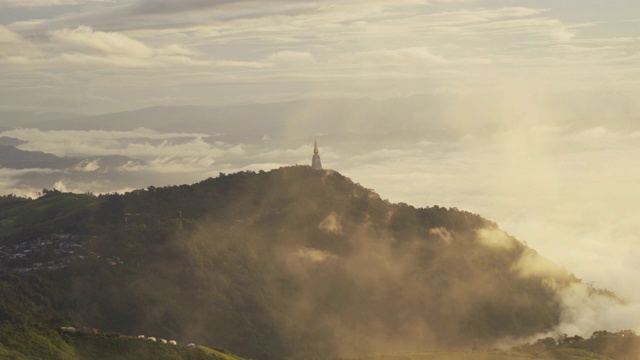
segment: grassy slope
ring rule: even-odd
[[[174,345],[126,336],[110,335],[68,334],[63,336],[65,341],[73,347],[78,355],[77,359],[114,360],[150,360],[163,359],[208,360],[241,360],[241,358],[202,346],[194,347],[189,347],[182,344]]]
[[[25,327],[19,327],[12,330],[8,339],[0,344],[0,358],[20,360],[26,359],[69,360],[175,360],[179,359],[190,360],[243,360],[231,354],[201,346],[195,347],[189,347],[185,345],[173,345],[125,336],[113,335],[61,334],[56,331]]]
[[[72,232],[76,233],[84,231],[84,226],[91,213],[91,209],[105,199],[86,194],[75,194],[52,191],[35,200],[10,197],[0,197],[0,241],[5,243],[13,243],[32,239],[41,235],[62,232]]]

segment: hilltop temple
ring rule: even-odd
[[[318,170],[322,170],[322,167],[318,149],[317,141],[315,141],[314,146],[314,154],[312,158],[312,163],[311,167],[314,169]]]

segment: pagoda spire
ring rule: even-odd
[[[312,159],[312,168],[318,170],[322,170],[322,167],[318,149],[317,140],[314,143],[314,153]]]

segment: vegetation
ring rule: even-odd
[[[366,356],[354,358],[343,358],[339,360],[556,360],[560,359],[583,360],[612,360],[608,357],[579,350],[575,351],[551,354],[541,354],[535,355],[510,351],[491,350],[485,351],[457,351],[441,352],[419,353],[408,353],[392,355],[388,355]]]
[[[630,330],[626,330],[613,333],[604,330],[594,332],[590,338],[586,339],[576,335],[571,337],[563,334],[558,340],[550,337],[539,339],[533,343],[520,346],[514,349],[521,353],[537,356],[544,356],[555,359],[565,359],[580,356],[592,356],[597,355],[607,359],[624,360],[636,360],[640,354],[640,337],[636,335],[634,331]]]
[[[23,241],[32,240],[40,236],[47,235],[58,232],[84,233],[92,210],[103,200],[90,194],[81,194],[63,193],[56,190],[50,190],[44,189],[42,196],[35,200],[17,197],[12,195],[0,197],[0,244],[4,245]]]
[[[34,328],[24,328],[11,332],[10,340],[0,345],[0,356],[4,359],[41,359],[84,360],[90,359],[103,360],[107,359],[120,360],[156,360],[160,359],[165,360],[183,359],[188,360],[242,360],[242,359],[226,352],[222,352],[201,346],[173,345],[125,336],[113,334],[104,335],[96,334],[69,334],[59,333],[53,330],[45,331]]]
[[[488,350],[406,353],[375,355],[335,359],[339,360],[523,360],[527,359],[546,360],[561,360],[565,359],[578,360],[636,360],[640,352],[640,339],[631,329],[614,333],[603,331],[596,331],[588,340],[576,335],[571,337],[563,335],[557,339],[549,337],[539,339],[532,343],[521,345],[509,350],[500,350],[496,349]]]
[[[179,345],[166,344],[161,342],[133,337],[123,336],[112,334],[102,335],[80,334],[66,334],[64,338],[66,342],[72,345],[76,352],[78,359],[89,359],[138,360],[173,359],[196,360],[242,360],[242,359],[226,352],[212,349],[203,346],[191,347],[183,344]]]
[[[561,310],[557,290],[580,282],[562,269],[553,275],[524,272],[520,259],[538,255],[476,214],[434,206],[420,210],[405,204],[393,204],[335,172],[297,166],[266,172],[244,172],[208,179],[197,184],[138,190],[122,195],[81,195],[47,191],[38,199],[0,199],[0,238],[4,244],[28,241],[55,233],[79,233],[89,239],[73,256],[65,269],[4,276],[7,318],[12,319],[12,331],[25,322],[50,343],[38,347],[90,358],[99,348],[116,346],[124,352],[136,350],[128,338],[78,337],[50,333],[50,329],[72,324],[125,334],[144,334],[191,343],[220,345],[242,356],[261,360],[302,359],[326,359],[345,354],[385,353],[406,350],[427,351],[488,346],[504,336],[529,336],[552,329],[559,321]],[[7,351],[21,351],[7,336],[0,342]]]

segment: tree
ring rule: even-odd
[[[608,335],[609,334],[608,331],[604,330],[599,330],[601,331],[594,331],[592,335],[591,334],[591,339],[593,339]]]

